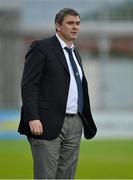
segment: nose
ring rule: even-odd
[[[74,29],[78,29],[78,25],[75,23],[74,22],[73,27]]]

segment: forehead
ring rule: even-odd
[[[76,22],[80,22],[80,20],[79,16],[69,15],[67,15],[65,16],[63,21],[66,22],[71,21]]]

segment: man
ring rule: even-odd
[[[82,123],[84,128],[84,134],[87,139],[94,137],[96,133],[96,127],[92,117],[90,108],[87,84],[84,74],[80,56],[73,43],[73,42],[77,37],[80,25],[80,16],[75,10],[66,8],[56,14],[55,21],[56,35],[47,39],[39,40],[32,43],[26,56],[25,65],[22,80],[22,101],[23,103],[19,128],[19,133],[27,135],[31,147],[34,164],[34,179],[73,179],[75,174],[77,164],[80,142],[82,131]]]

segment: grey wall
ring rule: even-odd
[[[0,15],[0,65],[0,108],[8,107],[11,108],[18,107],[18,105],[20,101],[20,89],[19,91],[20,83],[20,79],[22,71],[23,57],[24,43],[23,38],[19,32],[18,30],[19,28],[19,13],[16,11],[2,11]]]
[[[100,62],[97,60],[87,60],[84,62],[84,66],[89,85],[91,103],[94,109],[116,110],[122,109],[125,110],[132,110],[133,108],[133,79],[132,81],[133,73],[133,61],[130,59],[125,59],[124,61],[119,59],[111,59],[108,61]]]

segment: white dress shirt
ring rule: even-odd
[[[60,43],[63,50],[64,54],[66,58],[67,64],[69,69],[70,75],[70,82],[68,96],[66,108],[66,113],[75,114],[77,113],[78,109],[78,94],[76,81],[74,76],[73,71],[69,57],[69,56],[65,48],[66,46],[67,48],[67,45],[58,35],[57,33],[56,36],[58,39]],[[76,64],[78,69],[81,80],[82,80],[82,75],[83,77],[82,71],[80,67],[76,57],[74,53],[74,44],[72,44],[71,47],[68,48],[72,48],[72,53]]]

